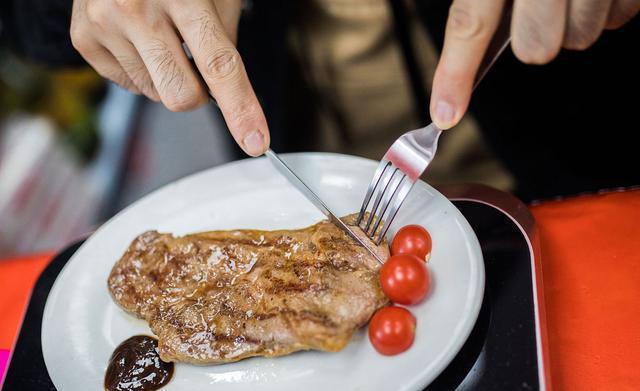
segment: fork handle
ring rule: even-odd
[[[489,70],[509,44],[511,39],[510,30],[512,7],[510,3],[504,10],[500,21],[486,51],[476,74],[473,86],[474,91]]]
[[[504,10],[500,21],[486,51],[477,73],[474,81],[473,90],[477,87],[489,70],[509,44],[511,39],[510,30],[512,7],[510,3]],[[428,126],[405,133],[408,137],[405,141],[413,145],[413,149],[417,150],[430,161],[436,154],[438,140],[442,130],[432,122]],[[392,160],[391,155],[400,153],[394,149],[395,142],[382,159],[388,160]],[[420,177],[424,171],[420,172],[408,172],[405,167],[405,173],[415,180]]]

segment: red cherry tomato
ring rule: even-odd
[[[380,280],[382,289],[389,299],[397,303],[408,305],[417,303],[423,300],[427,294],[430,286],[430,275],[425,263],[419,258],[413,255],[406,254],[404,255],[393,255],[387,260],[380,270]]]
[[[406,308],[391,306],[382,308],[375,313],[369,324],[368,333],[371,343],[378,352],[384,355],[394,355],[406,351],[412,344],[414,340],[416,323],[416,319]]]
[[[432,249],[432,241],[429,232],[421,226],[417,225],[407,225],[399,230],[394,237],[392,242],[391,251],[391,255],[410,254],[417,256],[425,261],[427,261]]]

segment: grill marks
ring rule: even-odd
[[[295,283],[297,282],[286,282],[282,280],[276,279],[274,281],[274,285],[268,288],[266,292],[273,294],[280,294],[294,292],[308,292],[306,291],[320,292],[325,291],[329,289],[329,287],[323,284]]]
[[[366,323],[375,309],[387,304],[377,279],[378,264],[369,254],[332,224],[325,221],[305,229],[284,231],[262,231],[248,230],[208,232],[175,238],[170,235],[151,232],[140,235],[114,267],[109,278],[109,288],[115,301],[126,310],[148,321],[159,338],[160,355],[164,361],[183,361],[200,364],[234,361],[256,355],[276,356],[306,349],[337,351],[345,346],[355,329]]]

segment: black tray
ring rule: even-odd
[[[474,186],[457,186],[438,189],[454,202],[470,223],[480,242],[484,258],[486,274],[486,285],[484,299],[478,319],[466,343],[448,367],[428,386],[426,390],[533,390],[550,388],[547,361],[543,298],[537,288],[541,283],[538,246],[533,220],[525,205],[510,195],[486,187]],[[23,391],[56,390],[47,372],[41,349],[41,323],[47,296],[56,278],[66,263],[83,242],[81,241],[70,246],[56,256],[37,281],[9,364],[2,389],[6,391]]]

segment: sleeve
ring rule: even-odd
[[[1,0],[0,5],[0,37],[4,44],[19,55],[31,61],[50,67],[77,66],[85,64],[78,52],[73,48],[69,34],[69,30],[73,0]]]

